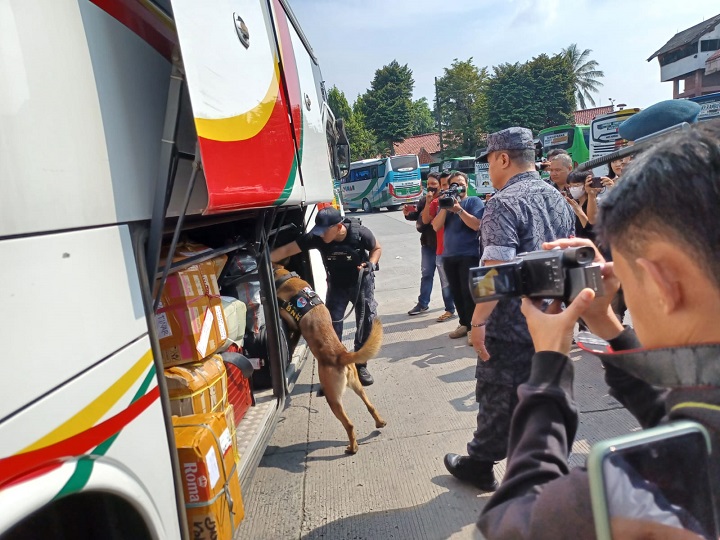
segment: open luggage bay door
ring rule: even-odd
[[[284,8],[278,0],[271,0],[273,8],[264,0],[218,0],[199,2],[192,0],[173,0],[172,4],[208,191],[208,203],[205,213],[216,213],[244,208],[299,204],[332,199],[332,181],[323,114],[324,101],[319,84],[315,85],[311,57],[300,41],[291,37],[294,31]],[[295,53],[299,43],[304,62],[301,76]],[[316,187],[307,192],[308,177]]]

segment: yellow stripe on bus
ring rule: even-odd
[[[51,432],[19,452],[22,453],[31,451],[51,445],[91,428],[122,398],[153,362],[152,352],[148,350],[131,368],[103,393],[81,410]]]
[[[276,62],[272,80],[266,95],[258,105],[249,111],[228,118],[216,119],[195,118],[197,135],[203,138],[223,142],[230,142],[250,139],[258,134],[267,124],[275,107],[279,92],[279,84],[280,76],[278,63]]]

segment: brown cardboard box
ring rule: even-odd
[[[183,488],[189,530],[192,538],[206,540],[231,540],[244,515],[244,510],[231,436],[224,412],[180,417],[173,416],[173,423]]]
[[[156,320],[163,362],[167,367],[201,360],[211,355],[226,341],[228,334],[213,263],[207,261],[169,275],[161,296],[160,306],[156,314]]]
[[[188,241],[186,241],[179,244],[176,249],[177,254],[182,257],[187,257],[199,254],[211,249],[201,244]],[[207,262],[213,265],[213,272],[218,279],[228,259],[227,255],[220,255]]]
[[[164,372],[169,395],[172,415],[180,416],[223,411],[227,406],[227,376],[225,367],[221,357],[216,354],[202,362],[182,365],[167,368]],[[235,431],[233,425],[231,431]]]

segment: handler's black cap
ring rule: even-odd
[[[684,122],[695,123],[701,110],[701,105],[691,101],[679,99],[677,100],[668,100],[657,103],[640,112],[636,113],[620,124],[618,129],[620,137],[630,141],[634,141],[644,136],[649,135]]]
[[[322,236],[327,229],[342,222],[343,218],[339,211],[332,207],[326,207],[319,211],[318,212],[315,219],[315,226],[311,229],[310,233],[317,236]]]
[[[487,147],[483,153],[475,159],[476,161],[483,162],[487,162],[488,155],[492,152],[502,150],[535,150],[535,146],[531,130],[520,127],[511,127],[488,135],[487,140]]]

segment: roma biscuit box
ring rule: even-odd
[[[169,396],[172,415],[182,416],[221,411],[227,407],[227,397],[228,393],[226,369],[221,357],[216,354],[202,362],[175,366],[165,369],[164,373]]]
[[[227,423],[225,411],[221,412],[172,418],[182,479],[188,525],[191,537],[200,540],[231,540],[244,515],[244,511],[231,433]]]

